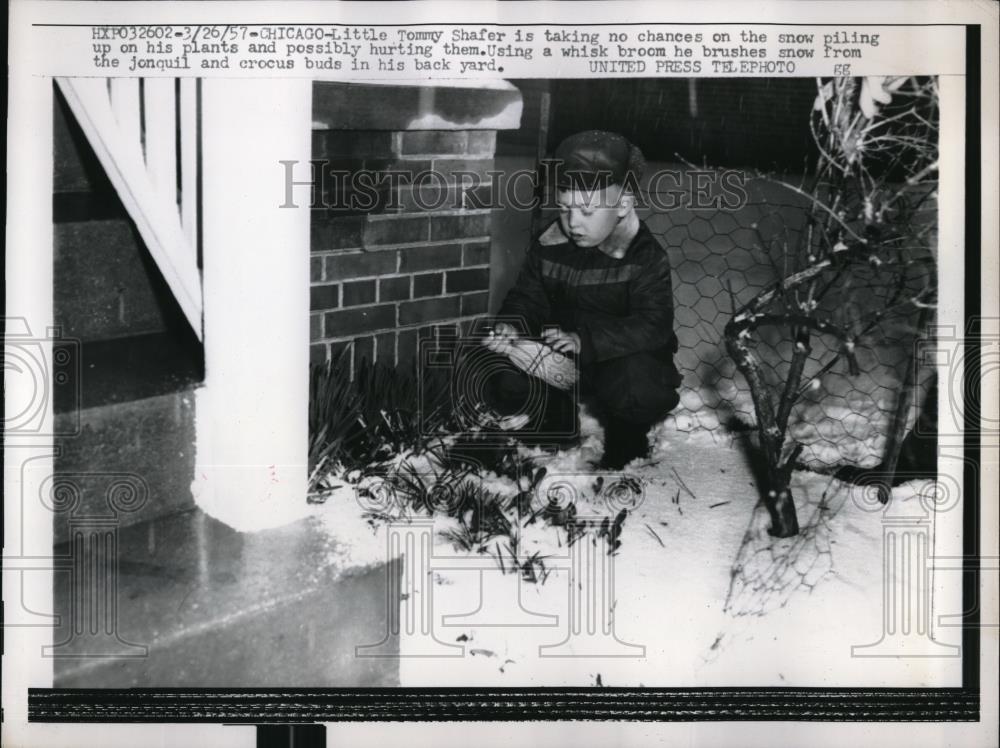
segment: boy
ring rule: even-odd
[[[502,354],[524,336],[539,338],[556,352],[575,357],[578,366],[580,394],[605,428],[605,450],[600,467],[618,470],[633,459],[649,454],[648,431],[680,401],[677,392],[681,379],[672,360],[678,344],[674,333],[671,273],[667,254],[637,215],[635,194],[643,165],[642,152],[619,134],[588,130],[567,138],[555,151],[555,194],[560,216],[533,242],[516,283],[503,302],[498,318],[512,320],[498,322],[483,344],[494,353]],[[578,433],[577,408],[569,393],[544,384],[520,367],[509,367],[491,377],[490,404],[516,428],[536,435]],[[552,439],[557,446],[566,446],[566,440]],[[530,394],[544,391],[542,399]]]

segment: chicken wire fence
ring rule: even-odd
[[[917,354],[931,332],[926,312],[936,276],[933,252],[935,205],[928,199],[918,212],[928,223],[921,242],[910,242],[819,275],[809,291],[802,289],[791,303],[853,338],[846,348],[841,336],[818,333],[808,336],[809,351],[788,422],[788,439],[804,446],[798,462],[808,468],[825,471],[845,465],[870,468],[882,462],[889,436],[900,424],[896,412],[903,391],[910,386],[913,405],[904,416],[909,430],[934,381],[934,369]],[[668,421],[680,431],[708,430],[722,436],[757,425],[750,388],[726,349],[724,330],[736,310],[813,259],[799,257],[793,248],[809,226],[807,200],[779,182],[756,178],[746,181],[747,200],[737,208],[643,210],[643,219],[670,254],[673,271],[675,329],[680,346],[674,362],[683,376],[680,403]],[[798,342],[787,324],[760,327],[747,342],[777,410]]]

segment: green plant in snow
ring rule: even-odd
[[[454,415],[447,407],[449,387],[447,376],[429,372],[424,376],[425,413],[420,413],[421,399],[415,369],[399,368],[362,361],[352,379],[349,358],[342,355],[333,360],[312,366],[310,371],[309,438],[310,492],[322,491],[325,476],[338,471],[365,470],[403,452],[421,447],[427,440],[427,432],[444,431],[454,423]]]

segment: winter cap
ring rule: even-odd
[[[636,188],[644,166],[644,158],[640,150],[620,134],[597,130],[590,130],[571,135],[560,143],[553,156],[556,185],[562,189],[602,189],[612,184],[627,185]]]

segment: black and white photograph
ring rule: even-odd
[[[15,745],[77,745],[66,721],[261,723],[178,738],[187,745],[334,745],[321,723],[504,720],[802,720],[979,722],[980,682],[993,681],[996,625],[996,535],[980,532],[997,507],[986,464],[996,462],[997,355],[995,237],[980,230],[980,173],[996,168],[978,142],[996,129],[995,101],[979,102],[980,52],[995,35],[952,24],[939,32],[963,43],[949,69],[865,63],[894,39],[888,26],[625,24],[465,24],[435,16],[430,24],[276,22],[191,26],[176,25],[33,23],[37,33],[74,34],[71,50],[90,51],[80,74],[45,67],[12,87],[10,127],[36,130],[9,159],[8,240],[5,332],[4,667],[32,668],[4,698],[27,730]],[[685,739],[691,744],[741,745],[735,721],[724,731]],[[825,58],[825,74],[795,71],[807,48]],[[546,742],[586,744],[585,732],[546,733]],[[623,734],[600,742],[649,744]]]

